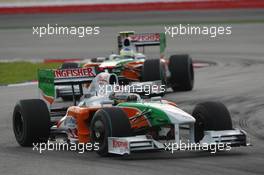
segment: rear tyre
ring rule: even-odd
[[[215,131],[222,130],[231,130],[233,129],[232,124],[231,117],[229,112],[225,105],[219,102],[205,102],[197,105],[193,111],[192,116],[196,119],[195,126],[195,142],[199,142],[204,136],[204,131],[209,130],[217,130]]]
[[[145,60],[144,63],[142,70],[142,81],[153,81],[160,80],[164,81],[165,79],[165,73],[164,66],[161,62],[160,59],[151,59],[149,60]]]
[[[49,138],[51,122],[50,124],[50,116],[49,111],[46,104],[43,100],[37,99],[31,99],[29,100],[20,100],[16,105],[13,112],[13,131],[15,135],[15,137],[18,143],[22,146],[32,146],[33,143],[47,142],[48,138]]]
[[[173,90],[174,91],[189,91],[193,89],[194,81],[194,72],[192,63],[192,59],[188,56],[190,55],[172,55],[169,60],[169,70],[171,74],[170,83]]]
[[[90,125],[91,131],[91,139],[93,143],[99,143],[99,150],[95,151],[101,156],[107,156],[112,155],[108,153],[108,137],[125,137],[130,136],[132,135],[132,131],[129,119],[125,112],[121,109],[117,107],[113,107],[111,108],[103,108],[99,110],[95,113]]]
[[[159,60],[161,59],[151,59],[149,60],[145,60],[142,69],[142,80],[143,82],[150,81],[154,81],[161,80],[162,84],[162,85],[166,85],[166,79],[165,64],[164,64]],[[165,92],[157,95],[163,96],[165,95],[166,89],[165,88]],[[152,95],[153,97],[153,94]]]

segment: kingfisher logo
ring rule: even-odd
[[[113,148],[123,148],[128,149],[128,142],[124,141],[114,140],[112,140],[113,146]]]
[[[56,78],[62,78],[79,77],[95,77],[96,75],[94,68],[88,67],[87,68],[71,69],[59,69],[54,72]]]
[[[160,34],[158,33],[151,33],[149,34],[138,34],[132,35],[130,36],[131,40],[131,41],[136,42],[158,42],[160,39]]]

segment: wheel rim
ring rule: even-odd
[[[18,112],[15,116],[14,123],[14,127],[15,135],[19,138],[23,135],[24,125],[24,123],[22,115],[19,113]]]
[[[105,139],[105,128],[104,124],[101,120],[97,120],[94,124],[93,129],[93,136],[94,142],[96,142],[100,144],[100,145],[103,144],[103,143]]]

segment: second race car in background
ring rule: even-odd
[[[110,73],[115,73],[119,77],[119,81],[125,84],[132,81],[141,82],[153,81],[160,80],[167,87],[171,87],[175,91],[189,91],[193,89],[194,83],[194,74],[192,60],[190,56],[186,54],[182,55],[171,55],[168,59],[165,55],[166,43],[166,37],[164,33],[152,33],[136,34],[130,30],[126,32],[120,32],[118,38],[118,50],[121,54],[113,54],[106,58],[99,57],[91,60],[93,61],[84,65],[84,67],[95,67],[98,73],[106,70]],[[160,46],[160,55],[155,58],[149,59],[144,54],[146,46]],[[141,48],[143,53],[138,53]]]
[[[137,34],[128,31],[126,32],[120,32],[118,38],[118,52],[121,54],[113,54],[108,57],[97,57],[90,60],[92,61],[83,65],[84,68],[94,68],[96,74],[103,72],[115,73],[118,76],[119,84],[127,84],[143,82],[150,82],[150,84],[156,83],[158,85],[164,85],[165,89],[171,87],[175,91],[189,91],[193,89],[194,83],[194,76],[193,63],[191,57],[188,55],[173,55],[168,58],[165,56],[166,42],[166,38],[164,33],[153,33]],[[60,97],[64,100],[72,100],[71,86],[56,87],[57,98]],[[157,58],[148,59],[144,52],[147,46],[159,46],[160,54]],[[78,68],[81,64],[65,62],[60,69],[67,69]],[[76,99],[80,98],[79,87],[75,86],[74,89],[76,92]],[[155,94],[163,96],[166,93],[166,89],[163,93]],[[144,53],[139,53],[140,48]],[[85,85],[89,87],[89,84]]]

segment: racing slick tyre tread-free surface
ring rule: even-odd
[[[172,55],[171,57],[170,55],[169,63],[168,67],[171,74],[170,83],[173,90],[174,91],[189,91],[193,89],[194,81],[194,72],[193,68],[192,59],[188,56],[190,55]]]
[[[50,120],[50,116],[49,111],[46,104],[43,100],[37,99],[30,99],[26,100],[20,100],[16,105],[13,112],[13,129],[17,142],[22,146],[30,146],[34,143],[46,142],[48,140],[50,132],[50,127],[51,125]]]
[[[204,131],[209,130],[231,130],[233,129],[232,124],[231,117],[229,112],[225,105],[220,102],[204,102],[199,104],[198,104],[193,111],[192,116],[196,119],[195,126],[195,142],[199,142],[203,137],[204,135]]]
[[[165,66],[160,60],[161,59],[151,59],[149,60],[145,60],[142,69],[142,81],[144,82],[148,81],[152,81],[161,80],[162,84],[166,85],[166,81]],[[164,96],[165,95],[165,91],[164,93],[159,94],[160,96]]]
[[[90,125],[91,131],[91,139],[93,143],[99,142],[99,150],[96,152],[101,156],[107,156],[112,155],[108,153],[108,137],[127,137],[132,135],[132,131],[129,119],[127,115],[121,108],[116,107],[113,107],[109,108],[103,108],[99,110],[95,113]]]
[[[144,63],[142,73],[142,81],[153,81],[160,80],[164,81],[165,78],[164,73],[164,69],[160,61],[160,59],[151,59],[149,60],[145,60]]]

